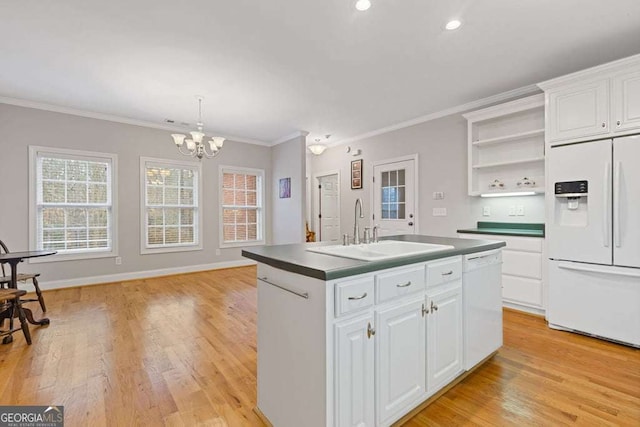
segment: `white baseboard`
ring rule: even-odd
[[[46,290],[60,289],[79,286],[93,285],[116,282],[179,274],[221,269],[238,267],[256,265],[256,261],[246,260],[238,260],[234,261],[230,261],[206,264],[177,267],[161,269],[103,275],[51,281],[39,281],[41,289]]]
[[[524,305],[503,301],[503,307],[506,307],[511,309],[525,312],[541,316],[545,316],[545,310],[540,308],[531,307]]]

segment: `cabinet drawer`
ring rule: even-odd
[[[374,286],[373,275],[361,278],[342,281],[335,284],[335,313],[337,317],[347,313],[354,312],[374,305]]]
[[[507,250],[503,250],[503,263],[502,270],[504,274],[514,275],[516,276],[537,279],[542,279],[542,255],[538,253],[523,252]]]
[[[540,280],[524,278],[506,275],[502,275],[502,283],[503,287],[502,292],[503,298],[512,302],[535,306],[542,307],[542,283]]]
[[[424,265],[417,267],[403,268],[375,275],[376,291],[376,302],[379,303],[398,297],[425,290],[425,274]]]
[[[427,264],[427,287],[429,288],[460,279],[462,274],[462,257],[455,257],[453,258],[449,258]]]

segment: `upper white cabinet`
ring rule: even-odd
[[[529,191],[544,192],[544,135],[545,131],[544,118],[544,96],[540,94],[464,114],[468,122],[468,193],[472,196],[495,192],[510,192]]]
[[[640,129],[640,55],[627,58],[538,84],[545,91],[546,141],[552,144],[558,143],[583,141],[633,133]]]

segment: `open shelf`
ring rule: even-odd
[[[521,159],[499,162],[492,163],[477,165],[473,165],[472,168],[477,169],[497,167],[512,165],[530,163],[540,162],[544,161],[545,157],[535,157],[533,158]]]
[[[477,146],[496,144],[505,143],[536,136],[540,135],[543,136],[544,134],[544,129],[535,129],[535,130],[523,132],[492,138],[472,142],[472,145]]]
[[[482,194],[488,194],[515,193],[519,193],[534,192],[537,194],[544,194],[545,190],[543,187],[523,188],[517,187],[517,188],[498,190],[475,191],[468,194],[471,196],[479,196]]]

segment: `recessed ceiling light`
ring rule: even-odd
[[[364,11],[368,10],[371,6],[371,4],[370,0],[358,0],[355,5],[356,9],[359,11]]]
[[[461,26],[461,22],[458,20],[452,20],[448,22],[445,27],[448,30],[453,30],[457,29]]]

